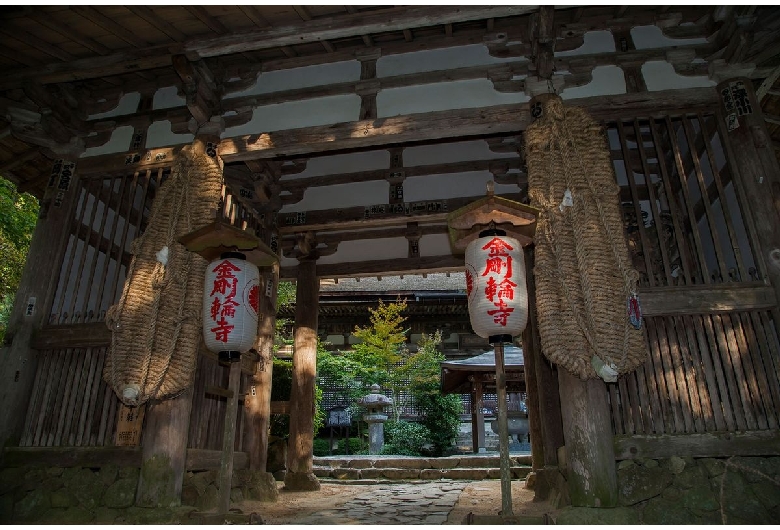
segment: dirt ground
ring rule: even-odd
[[[294,524],[300,519],[318,511],[331,509],[341,505],[358,495],[379,487],[378,485],[352,485],[329,483],[323,483],[319,492],[287,492],[282,486],[279,492],[279,500],[275,503],[265,503],[245,501],[238,506],[243,513],[254,512],[261,515],[265,524],[273,524],[277,525]],[[473,481],[465,487],[445,524],[457,525],[464,524],[466,516],[471,512],[477,515],[497,515],[502,508],[500,480]],[[512,481],[512,502],[514,515],[537,516],[553,512],[547,502],[533,502],[534,491],[526,489],[524,481]]]

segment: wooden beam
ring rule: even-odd
[[[332,231],[340,231],[387,226],[406,226],[406,223],[415,221],[429,223],[446,221],[447,214],[485,196],[479,196],[435,201],[424,201],[394,205],[385,204],[376,206],[378,211],[373,211],[373,205],[353,207],[349,208],[282,213],[277,216],[277,224],[280,235],[300,232],[325,230]],[[520,193],[502,195],[503,197],[514,200],[520,200]]]
[[[409,258],[355,262],[336,264],[318,265],[317,269],[319,277],[330,278],[335,278],[365,276],[374,276],[378,274],[392,275],[443,272],[463,271],[464,263],[463,257],[457,257],[449,255],[431,257]],[[297,273],[297,267],[282,267],[280,276],[282,280],[295,280]]]
[[[43,350],[73,348],[97,348],[109,346],[111,341],[111,332],[103,322],[77,324],[47,325],[34,332],[30,347],[37,350]]]
[[[738,283],[700,286],[643,288],[638,292],[643,315],[647,317],[654,316],[668,316],[698,314],[727,313],[770,309],[778,305],[774,289],[760,282],[744,283]]]
[[[40,153],[39,148],[32,148],[20,154],[15,154],[13,159],[6,163],[0,166],[0,175],[5,175],[5,173],[14,169],[19,166],[24,164],[29,161],[37,157]]]
[[[4,447],[3,452],[3,467],[52,466],[68,468],[73,467],[102,467],[109,464],[113,464],[122,467],[139,467],[141,463],[141,447],[115,447],[107,446],[105,447]]]
[[[431,175],[483,171],[489,171],[494,168],[515,169],[521,169],[521,159],[516,156],[484,160],[413,166],[400,168],[405,178]],[[390,169],[381,169],[369,171],[324,175],[312,177],[280,181],[282,191],[292,192],[317,187],[387,179]]]
[[[524,104],[491,106],[478,109],[461,109],[417,114],[273,132],[226,139],[220,143],[219,153],[225,162],[272,158],[421,141],[518,132],[523,130],[532,122],[528,106]],[[717,101],[717,93],[712,87],[658,92],[594,97],[568,100],[567,104],[584,107],[595,119],[605,121],[615,120],[627,115],[643,118],[667,115],[670,107],[685,110],[708,109]]]
[[[313,20],[303,25],[294,25],[271,28],[243,34],[236,34],[218,38],[191,41],[185,45],[185,51],[189,54],[201,57],[210,57],[273,48],[285,45],[304,44],[367,34],[400,31],[406,29],[469,21],[493,17],[518,16],[536,11],[536,6],[458,6],[443,12],[439,7],[412,7],[391,15],[384,13],[365,13]]]
[[[780,435],[777,430],[764,431],[707,433],[672,435],[648,435],[616,436],[614,440],[615,456],[616,460],[669,458],[675,456],[683,455],[694,458],[744,456],[780,456]]]
[[[141,463],[141,447],[117,447],[108,446],[104,447],[4,447],[2,459],[4,467],[48,466],[53,467],[102,467],[109,464],[113,464],[123,467],[139,467]],[[220,460],[221,451],[196,449],[189,448],[186,454],[186,469],[191,471],[218,469]],[[234,456],[234,468],[241,469],[247,467],[246,453],[236,452]]]

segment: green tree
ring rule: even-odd
[[[32,236],[37,220],[39,205],[37,199],[31,195],[18,193],[15,185],[0,176],[0,254],[1,258],[0,263],[0,343],[2,343],[16,292],[18,288]]]
[[[354,334],[361,342],[353,346],[353,349],[346,354],[347,359],[353,362],[356,369],[355,377],[366,386],[377,384],[391,391],[393,402],[393,413],[396,420],[400,417],[404,399],[403,392],[408,386],[404,371],[397,369],[404,364],[409,354],[408,350],[405,346],[406,332],[402,326],[405,319],[401,314],[406,308],[405,300],[384,304],[380,299],[379,306],[375,309],[370,309],[370,325],[365,327],[356,326]]]
[[[438,350],[442,341],[441,332],[430,335],[424,334],[418,344],[418,351],[410,357],[404,369],[408,372],[410,381],[410,392],[414,399],[418,409],[423,415],[422,425],[426,427],[430,433],[430,441],[432,445],[432,456],[441,456],[449,451],[458,433],[462,408],[461,397],[455,394],[445,395],[441,394],[441,363],[445,360],[445,356]]]

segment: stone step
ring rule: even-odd
[[[314,466],[337,468],[350,468],[355,469],[378,468],[427,469],[484,468],[500,468],[500,456],[492,455],[463,455],[435,458],[395,456],[361,455],[344,455],[329,457],[314,457],[313,462]],[[510,455],[510,466],[531,466],[531,454],[527,455]]]
[[[474,480],[499,479],[501,475],[500,467],[467,467],[445,468],[379,467],[356,468],[352,467],[336,467],[315,465],[313,471],[318,478],[325,479],[333,479],[341,481],[372,480],[406,481],[411,480]],[[523,465],[521,466],[511,466],[510,471],[512,479],[524,479],[531,470],[530,466]]]

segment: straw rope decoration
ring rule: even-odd
[[[167,181],[161,186],[152,206],[148,225],[144,233],[133,241],[131,251],[133,255],[120,300],[107,311],[106,324],[112,331],[112,341],[102,375],[124,403],[132,406],[139,405],[150,399],[164,399],[172,397],[187,389],[193,382],[201,336],[201,312],[206,259],[187,251],[176,239],[182,235],[204,226],[212,221],[221,196],[222,173],[217,161],[204,154],[196,154],[186,147],[178,156]],[[137,396],[125,394],[127,388],[135,389]]]
[[[535,260],[536,301],[542,349],[548,359],[583,379],[599,377],[591,363],[595,355],[619,374],[632,371],[645,361],[647,353],[643,332],[634,328],[628,319],[627,300],[636,290],[639,274],[632,268],[627,248],[612,163],[601,127],[582,109],[564,106],[559,97],[545,101],[542,117],[530,126],[525,133],[530,203],[541,210],[537,220]]]

